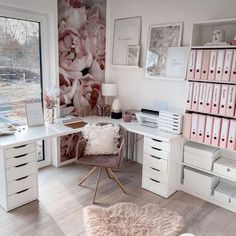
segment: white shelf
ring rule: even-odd
[[[201,82],[210,83],[223,84],[236,85],[236,82],[228,81],[223,81],[211,80],[207,80],[193,79],[188,79],[188,81],[195,82]]]
[[[199,192],[193,188],[188,187],[182,184],[180,184],[180,190],[184,192],[194,196],[200,198],[204,200],[212,203],[216,205],[231,211],[235,213],[236,213],[236,206],[230,203],[226,203],[221,201],[217,199],[212,195],[209,195],[202,193]]]
[[[213,171],[209,171],[205,169],[194,166],[183,162],[182,165],[185,166],[201,171],[215,176],[225,179],[235,182],[236,182],[236,179],[234,178],[228,177],[221,174],[217,173]]]
[[[218,146],[210,145],[200,142],[194,141],[190,139],[184,138],[186,141],[195,142],[196,143],[203,144],[204,145],[213,147],[218,148],[222,150],[224,150],[230,152],[235,152],[236,154],[236,150],[231,150],[226,148],[222,148]]]
[[[216,116],[221,118],[232,119],[236,119],[236,117],[234,116],[225,116],[218,114],[211,113],[201,112],[193,110],[189,110],[188,109],[184,110],[188,112],[193,112],[194,113],[207,115],[212,116]]]
[[[216,45],[212,46],[214,45],[210,45],[208,46],[205,45],[201,46],[192,46],[191,49],[236,49],[236,45]]]
[[[160,75],[149,75],[145,74],[145,78],[150,79],[156,80],[169,81],[175,81],[182,82],[186,81],[186,78],[170,77],[166,77],[163,75],[164,76]]]
[[[127,68],[125,69],[130,68],[135,68],[133,69],[137,68],[135,69],[141,69],[143,68],[139,66],[125,65],[111,65],[112,67],[117,68]]]

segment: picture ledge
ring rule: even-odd
[[[145,78],[150,79],[156,80],[171,81],[176,81],[183,82],[187,79],[185,78],[173,77],[169,77],[158,75],[145,75]]]

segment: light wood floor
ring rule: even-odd
[[[83,208],[91,204],[93,193],[93,189],[95,186],[96,174],[85,182],[85,187],[78,187],[79,180],[90,170],[86,167],[77,167],[73,165],[63,167],[59,168],[50,167],[40,170],[39,177],[39,201],[36,201],[17,209],[9,213],[4,212],[0,207],[0,236],[7,236],[20,235],[24,236],[39,235],[45,236],[78,235],[85,235],[83,224]],[[147,203],[157,203],[161,206],[170,209],[175,210],[184,217],[187,223],[188,227],[185,231],[193,233],[197,236],[236,236],[236,214],[233,213],[182,192],[178,192],[168,199],[164,199],[141,188],[141,165],[126,162],[125,165],[117,175],[128,191],[130,195],[125,195],[112,180],[108,179],[105,173],[103,173],[99,190],[97,196],[97,201],[100,206],[107,206],[119,202],[134,202],[141,205]]]

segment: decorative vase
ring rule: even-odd
[[[46,115],[45,120],[47,124],[54,124],[54,108],[50,109],[46,109]]]

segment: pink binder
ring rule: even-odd
[[[194,79],[195,70],[196,58],[196,50],[191,50],[189,62],[188,69],[188,79]]]
[[[192,116],[191,131],[191,135],[190,137],[192,141],[197,141],[197,137],[198,121],[198,116],[200,115],[193,113]]]
[[[229,116],[234,116],[235,112],[236,104],[236,86],[232,85],[228,87],[230,88],[229,89],[227,103],[226,114]]]
[[[217,62],[216,73],[215,80],[221,81],[222,79],[223,70],[224,62],[225,54],[225,50],[218,50]]]
[[[197,142],[203,143],[204,141],[205,130],[206,120],[206,116],[204,115],[199,115],[198,121],[198,125],[197,138]]]
[[[194,83],[192,82],[188,82],[187,87],[187,91],[186,106],[186,110],[191,110],[192,106],[193,90]]]
[[[214,114],[219,114],[220,99],[221,97],[221,87],[223,87],[219,84],[215,84],[214,86],[213,95],[212,107],[211,112]]]
[[[201,80],[207,80],[208,78],[209,69],[210,57],[210,50],[204,50],[203,53],[202,65],[201,76]]]
[[[233,54],[232,64],[230,77],[230,81],[232,82],[236,82],[236,49],[232,50],[234,51]]]
[[[183,129],[183,137],[187,139],[190,139],[191,133],[191,126],[192,118],[192,114],[187,113],[185,114],[184,114]]]
[[[224,64],[223,75],[222,80],[225,81],[229,81],[230,79],[230,75],[232,62],[233,54],[233,50],[231,49],[227,49],[225,53],[225,59]]]
[[[215,80],[216,69],[217,59],[218,54],[218,50],[211,50],[210,56],[210,60],[209,71],[208,80]]]
[[[196,60],[195,73],[195,78],[196,80],[200,80],[201,78],[201,72],[202,64],[203,54],[203,50],[197,50]]]
[[[206,96],[206,90],[207,84],[205,83],[201,83],[200,86],[199,96],[198,107],[198,111],[200,112],[204,112],[204,107]]]
[[[224,116],[225,114],[226,116],[226,112],[227,104],[228,96],[229,86],[227,85],[222,85],[222,89],[220,103],[219,114]]]
[[[230,120],[230,125],[228,138],[227,149],[232,150],[236,150],[236,121],[234,120]]]
[[[229,130],[229,126],[230,120],[228,119],[222,119],[221,135],[220,136],[220,147],[222,148],[226,148],[227,146],[228,136]]]
[[[198,107],[199,94],[200,84],[199,82],[194,82],[193,88],[193,92],[192,105],[192,110],[197,111]]]
[[[210,113],[211,111],[212,104],[213,94],[213,84],[207,84],[206,89],[206,96],[204,108],[204,112],[206,113]]]
[[[207,116],[206,121],[206,125],[204,139],[204,143],[208,145],[211,145],[212,140],[212,136],[213,122],[213,117],[211,116]]]
[[[219,145],[220,139],[220,135],[221,129],[222,119],[217,117],[214,117],[213,122],[213,128],[212,141],[212,145],[218,147]]]

